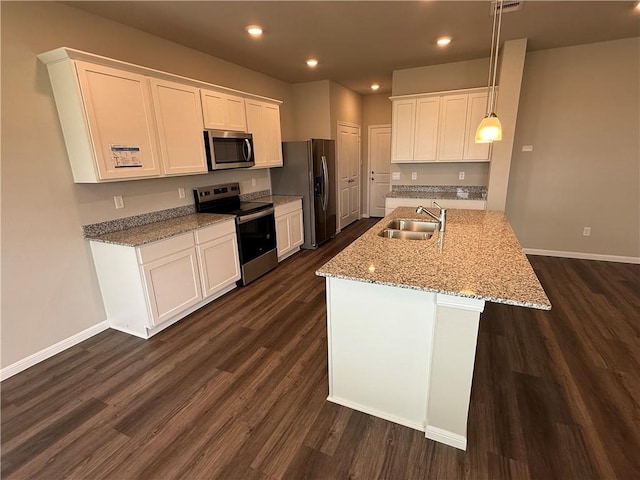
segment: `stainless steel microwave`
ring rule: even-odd
[[[208,168],[210,171],[223,169],[244,168],[254,166],[253,139],[251,133],[217,130],[205,130],[204,134],[205,150],[207,158]]]

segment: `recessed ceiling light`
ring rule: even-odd
[[[372,91],[373,89],[374,91],[379,89],[380,87],[380,85],[378,84],[372,84],[371,87]]]
[[[450,44],[452,40],[451,37],[442,37],[436,40],[438,41],[436,42],[438,46],[442,47],[446,46]]]
[[[252,36],[254,37],[258,37],[262,35],[263,31],[261,27],[257,25],[250,25],[246,27],[246,31]]]
[[[306,64],[310,67],[316,67],[318,64],[318,60],[316,59],[308,59],[306,62]]]

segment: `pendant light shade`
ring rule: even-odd
[[[494,141],[500,141],[502,138],[502,127],[499,119],[494,112],[485,116],[477,128],[475,139],[475,143],[491,143]]]
[[[501,24],[503,5],[503,0],[494,0],[494,12],[490,63],[488,84],[487,113],[476,130],[475,143],[490,143],[502,140],[502,128],[501,123],[495,112],[496,94],[495,96],[496,84],[496,78],[498,58]],[[497,29],[496,26],[496,18],[497,20]]]

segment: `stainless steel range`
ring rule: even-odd
[[[276,245],[275,222],[273,204],[264,202],[240,202],[240,188],[238,183],[229,183],[194,189],[196,211],[200,213],[207,213],[230,214],[236,215],[236,228],[242,277],[238,284],[246,285],[276,267],[278,263]]]

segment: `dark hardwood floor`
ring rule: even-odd
[[[468,450],[464,452],[428,440],[419,432],[327,402],[327,372],[324,279],[314,275],[315,270],[370,226],[373,220],[360,220],[317,251],[304,251],[283,262],[278,269],[245,288],[237,289],[146,342],[110,329],[2,383],[2,479],[59,479],[375,479],[640,479],[640,266],[544,257],[529,257],[554,307],[548,312],[488,303],[481,320],[468,429]]]

